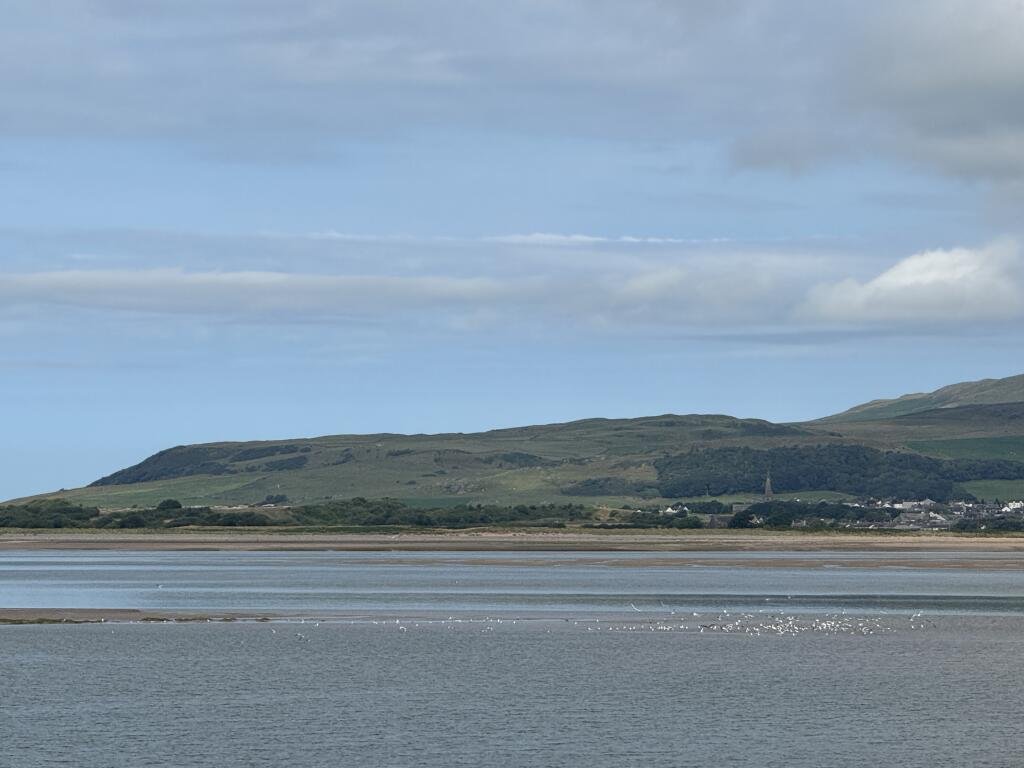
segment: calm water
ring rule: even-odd
[[[1017,725],[1024,700],[1024,571],[906,567],[907,555],[893,556],[893,567],[857,568],[858,556],[826,556],[822,568],[793,568],[793,556],[777,555],[772,568],[743,568],[744,555],[706,557],[735,564],[695,567],[692,557],[621,554],[80,553],[0,552],[0,607],[117,607],[171,610],[274,612],[333,619],[227,623],[0,626],[0,766],[24,766],[568,766],[1021,766],[1024,744]],[[951,563],[980,557],[947,554]]]

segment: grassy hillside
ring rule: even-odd
[[[808,429],[824,429],[847,440],[882,445],[912,447],[927,442],[942,442],[1002,438],[1002,446],[1010,451],[1014,439],[1024,436],[1024,402],[986,405],[969,405],[935,409],[896,416],[840,422],[825,420],[803,424]],[[989,455],[1010,459],[1006,453]],[[991,444],[993,448],[1000,446],[998,442]]]
[[[630,485],[626,492],[597,493],[587,502],[615,504],[634,503],[640,498],[633,490],[645,486],[653,490],[643,495],[656,497],[654,460],[694,446],[753,445],[764,447],[831,438],[800,427],[718,415],[662,416],[633,419],[601,419],[500,430],[474,434],[408,435],[389,434],[334,436],[307,439],[250,443],[222,443],[172,448],[97,481],[94,485],[60,494],[77,502],[113,507],[150,505],[168,497],[192,504],[255,504],[272,495],[286,495],[291,503],[360,496],[370,498],[393,497],[426,507],[464,503],[561,503],[570,498],[562,490],[589,479],[615,477]]]
[[[896,399],[871,401],[822,420],[831,423],[886,419],[931,410],[973,405],[986,405],[1024,402],[1024,374],[1002,379],[987,379],[950,385],[929,393],[918,393],[905,395]]]
[[[964,483],[964,488],[978,498],[990,501],[997,500],[1007,501],[1024,499],[1024,481],[982,480]]]
[[[596,419],[468,434],[412,435],[347,435],[264,442],[207,444],[172,448],[97,481],[89,487],[60,493],[75,502],[111,508],[150,506],[167,497],[196,505],[256,504],[271,496],[286,496],[289,503],[309,503],[332,499],[393,497],[424,508],[464,504],[559,504],[568,501],[615,506],[657,503],[667,492],[690,498],[714,484],[713,493],[729,499],[755,499],[768,467],[776,474],[778,492],[804,496],[879,487],[871,478],[882,471],[890,480],[908,476],[906,458],[884,456],[893,451],[931,457],[939,463],[915,462],[917,476],[953,494],[977,488],[976,496],[1010,495],[1021,483],[1019,469],[997,461],[1024,462],[1024,375],[1010,379],[954,385],[930,394],[871,403],[819,421],[788,425],[719,415],[666,415],[634,419]],[[835,452],[835,446],[857,447],[856,451]],[[800,447],[814,449],[809,453],[782,450]]]
[[[946,458],[1004,458],[1024,462],[1024,436],[1003,436],[999,437],[967,438],[939,440],[918,440],[908,441],[908,447],[924,454]]]

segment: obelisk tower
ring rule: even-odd
[[[764,501],[771,501],[773,497],[773,491],[770,472],[770,468],[767,472],[764,487]]]

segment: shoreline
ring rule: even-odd
[[[850,533],[811,533],[715,529],[711,531],[622,533],[543,531],[447,531],[427,533],[405,532],[394,534],[360,533],[316,533],[193,531],[167,532],[68,532],[34,531],[0,532],[0,551],[25,550],[257,551],[432,552],[507,551],[652,552],[944,552],[950,551],[1024,553],[1024,536],[972,536],[923,532],[892,534]]]
[[[195,622],[271,621],[270,617],[261,615],[214,612],[156,611],[141,609],[114,608],[106,609],[100,608],[78,609],[56,608],[0,608],[0,625],[77,624],[99,624]]]

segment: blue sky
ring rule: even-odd
[[[5,5],[0,37],[0,389],[5,439],[0,450],[0,498],[76,486],[174,444],[357,432],[463,431],[587,417],[709,412],[794,421],[824,415],[864,400],[1023,371],[1024,202],[1024,5],[1015,0],[804,3],[514,0],[499,3],[224,0],[55,0]]]

